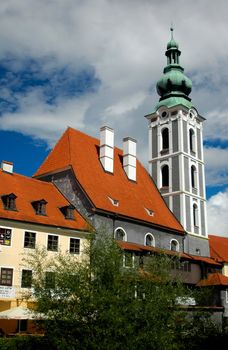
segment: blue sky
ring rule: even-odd
[[[227,97],[228,83],[228,49],[226,45],[228,38],[227,22],[228,4],[226,0],[221,0],[215,3],[204,0],[184,2],[180,0],[158,2],[154,0],[131,0],[119,1],[97,0],[93,2],[86,0],[55,0],[48,2],[41,0],[1,0],[0,9],[0,158],[14,162],[14,171],[28,175],[32,175],[68,125],[77,128],[98,138],[100,126],[109,125],[115,129],[115,144],[121,147],[123,137],[132,136],[138,140],[138,156],[146,165],[148,153],[147,121],[142,117],[151,112],[158,99],[155,87],[166,63],[165,52],[166,44],[169,39],[169,26],[172,19],[175,29],[174,34],[182,52],[181,61],[186,73],[193,80],[192,100],[201,115],[207,119],[204,125],[204,135],[209,232],[228,235],[228,101]]]

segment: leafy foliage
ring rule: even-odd
[[[134,256],[134,264],[130,267],[123,267],[123,253],[109,235],[100,233],[96,238],[91,240],[84,259],[79,262],[72,256],[60,253],[51,260],[47,258],[47,253],[43,250],[39,250],[27,258],[27,262],[33,267],[34,275],[33,281],[34,293],[38,303],[38,311],[45,314],[44,325],[47,336],[58,350],[79,349],[101,350],[130,349],[154,349],[159,350],[182,349],[182,344],[191,338],[190,330],[193,325],[194,320],[188,318],[185,311],[177,306],[177,299],[192,294],[183,285],[178,278],[171,273],[171,263],[170,258],[162,254],[158,256],[146,256],[143,260],[138,256]],[[54,273],[54,285],[47,284],[45,277],[46,271]]]

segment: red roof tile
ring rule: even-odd
[[[5,210],[2,200],[0,199],[0,218],[34,223],[80,230],[88,230],[89,226],[83,217],[74,209],[75,220],[66,219],[59,208],[66,206],[70,204],[57,189],[53,184],[26,177],[15,173],[11,174],[5,172],[0,169],[0,198],[3,195],[7,195],[13,193],[17,196],[16,201],[16,211],[12,210]],[[31,202],[42,200],[41,199],[47,200],[46,209],[46,216],[42,215],[36,215]]]
[[[211,257],[218,261],[223,262],[228,262],[228,238],[226,237],[217,236],[213,235],[209,235],[209,239],[210,251]]]
[[[187,254],[190,258],[191,257],[192,260],[196,261],[200,261],[210,265],[218,266],[222,266],[220,264],[213,259],[208,257],[198,256]]]
[[[228,286],[228,277],[225,276],[220,273],[213,273],[208,275],[207,279],[203,279],[199,282],[198,282],[197,286],[203,287],[210,286]]]
[[[135,243],[131,243],[123,241],[117,241],[117,243],[120,247],[121,248],[125,250],[132,251],[148,252],[163,253],[165,254],[177,256],[181,258],[191,259],[187,254],[170,250],[163,249],[155,247],[150,246],[146,246]]]
[[[199,262],[203,262],[209,265],[220,266],[221,266],[219,263],[208,257],[204,257],[191,255],[186,253],[171,251],[173,250],[166,250],[159,248],[150,246],[146,246],[134,243],[131,243],[123,241],[117,241],[118,244],[122,249],[132,251],[141,251],[139,252],[148,251],[152,251],[156,253],[165,253],[165,254],[177,256],[184,259]]]
[[[59,171],[71,167],[77,179],[96,209],[111,212],[123,216],[168,228],[184,234],[184,229],[168,208],[151,178],[145,168],[137,160],[137,182],[130,181],[127,177],[123,169],[122,162],[122,150],[115,147],[114,154],[114,174],[110,174],[104,171],[99,159],[99,141],[96,139],[72,128],[68,128],[38,170],[34,176],[39,177],[42,175]],[[108,197],[118,200],[120,205],[113,206]],[[152,210],[155,215],[149,216],[145,208]]]

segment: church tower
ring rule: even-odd
[[[192,88],[192,81],[184,74],[184,70],[181,66],[179,60],[181,53],[179,49],[178,44],[173,37],[173,28],[171,28],[171,39],[167,45],[167,50],[165,54],[167,57],[167,66],[164,68],[163,75],[157,83],[157,91],[160,96],[159,102],[156,105],[153,112],[146,116],[149,122],[149,171],[169,208],[175,215],[181,223],[187,233],[185,241],[185,252],[195,255],[209,256],[209,248],[207,236],[206,202],[202,131],[204,118],[200,116],[197,110],[192,103],[189,95]]]

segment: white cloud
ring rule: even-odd
[[[228,149],[224,149],[217,147],[206,147],[204,150],[205,157],[206,171],[206,177],[207,185],[211,186],[228,184]]]
[[[67,126],[71,126],[77,129],[84,129],[84,115],[89,105],[89,95],[83,97],[83,98],[70,100],[66,100],[56,105],[50,105],[44,102],[39,94],[35,91],[33,91],[24,96],[20,101],[20,106],[19,110],[16,114],[12,113],[5,114],[1,119],[0,129],[5,130],[13,130],[23,134],[33,136],[35,139],[40,138],[46,140],[49,146],[52,147],[62,132]]]
[[[228,203],[228,188],[225,192],[220,192],[210,198],[207,204],[208,227],[208,231],[210,234],[223,236],[228,237],[228,217],[227,213]]]
[[[72,66],[75,72],[88,65],[94,69],[95,75],[102,83],[96,93],[75,98],[58,99],[56,106],[50,106],[45,102],[38,88],[25,95],[18,95],[20,109],[15,113],[7,113],[2,117],[0,128],[6,130],[15,130],[45,140],[51,146],[68,124],[97,136],[100,125],[107,123],[116,129],[116,145],[120,145],[122,137],[127,135],[138,139],[138,153],[145,164],[147,159],[147,122],[142,117],[151,111],[158,100],[156,93],[148,94],[154,87],[166,63],[165,50],[169,35],[170,18],[174,20],[175,30],[174,35],[182,51],[181,63],[193,80],[193,102],[201,114],[207,118],[205,124],[205,136],[207,140],[227,140],[228,131],[227,110],[228,51],[225,44],[228,40],[227,22],[228,4],[227,0],[220,0],[218,4],[209,0],[189,1],[175,0],[171,2],[150,0],[117,0],[113,1],[103,0],[92,1],[88,0],[55,0],[51,1],[39,0],[2,0],[0,10],[0,55],[5,58],[9,52],[17,55],[20,66],[20,58],[49,59],[43,63],[43,73],[58,70],[65,66]],[[213,160],[218,156],[218,150],[206,150],[208,162],[208,183],[212,185],[227,181],[222,168],[226,169],[225,158],[227,151],[221,151],[219,157],[223,163],[220,167]]]

